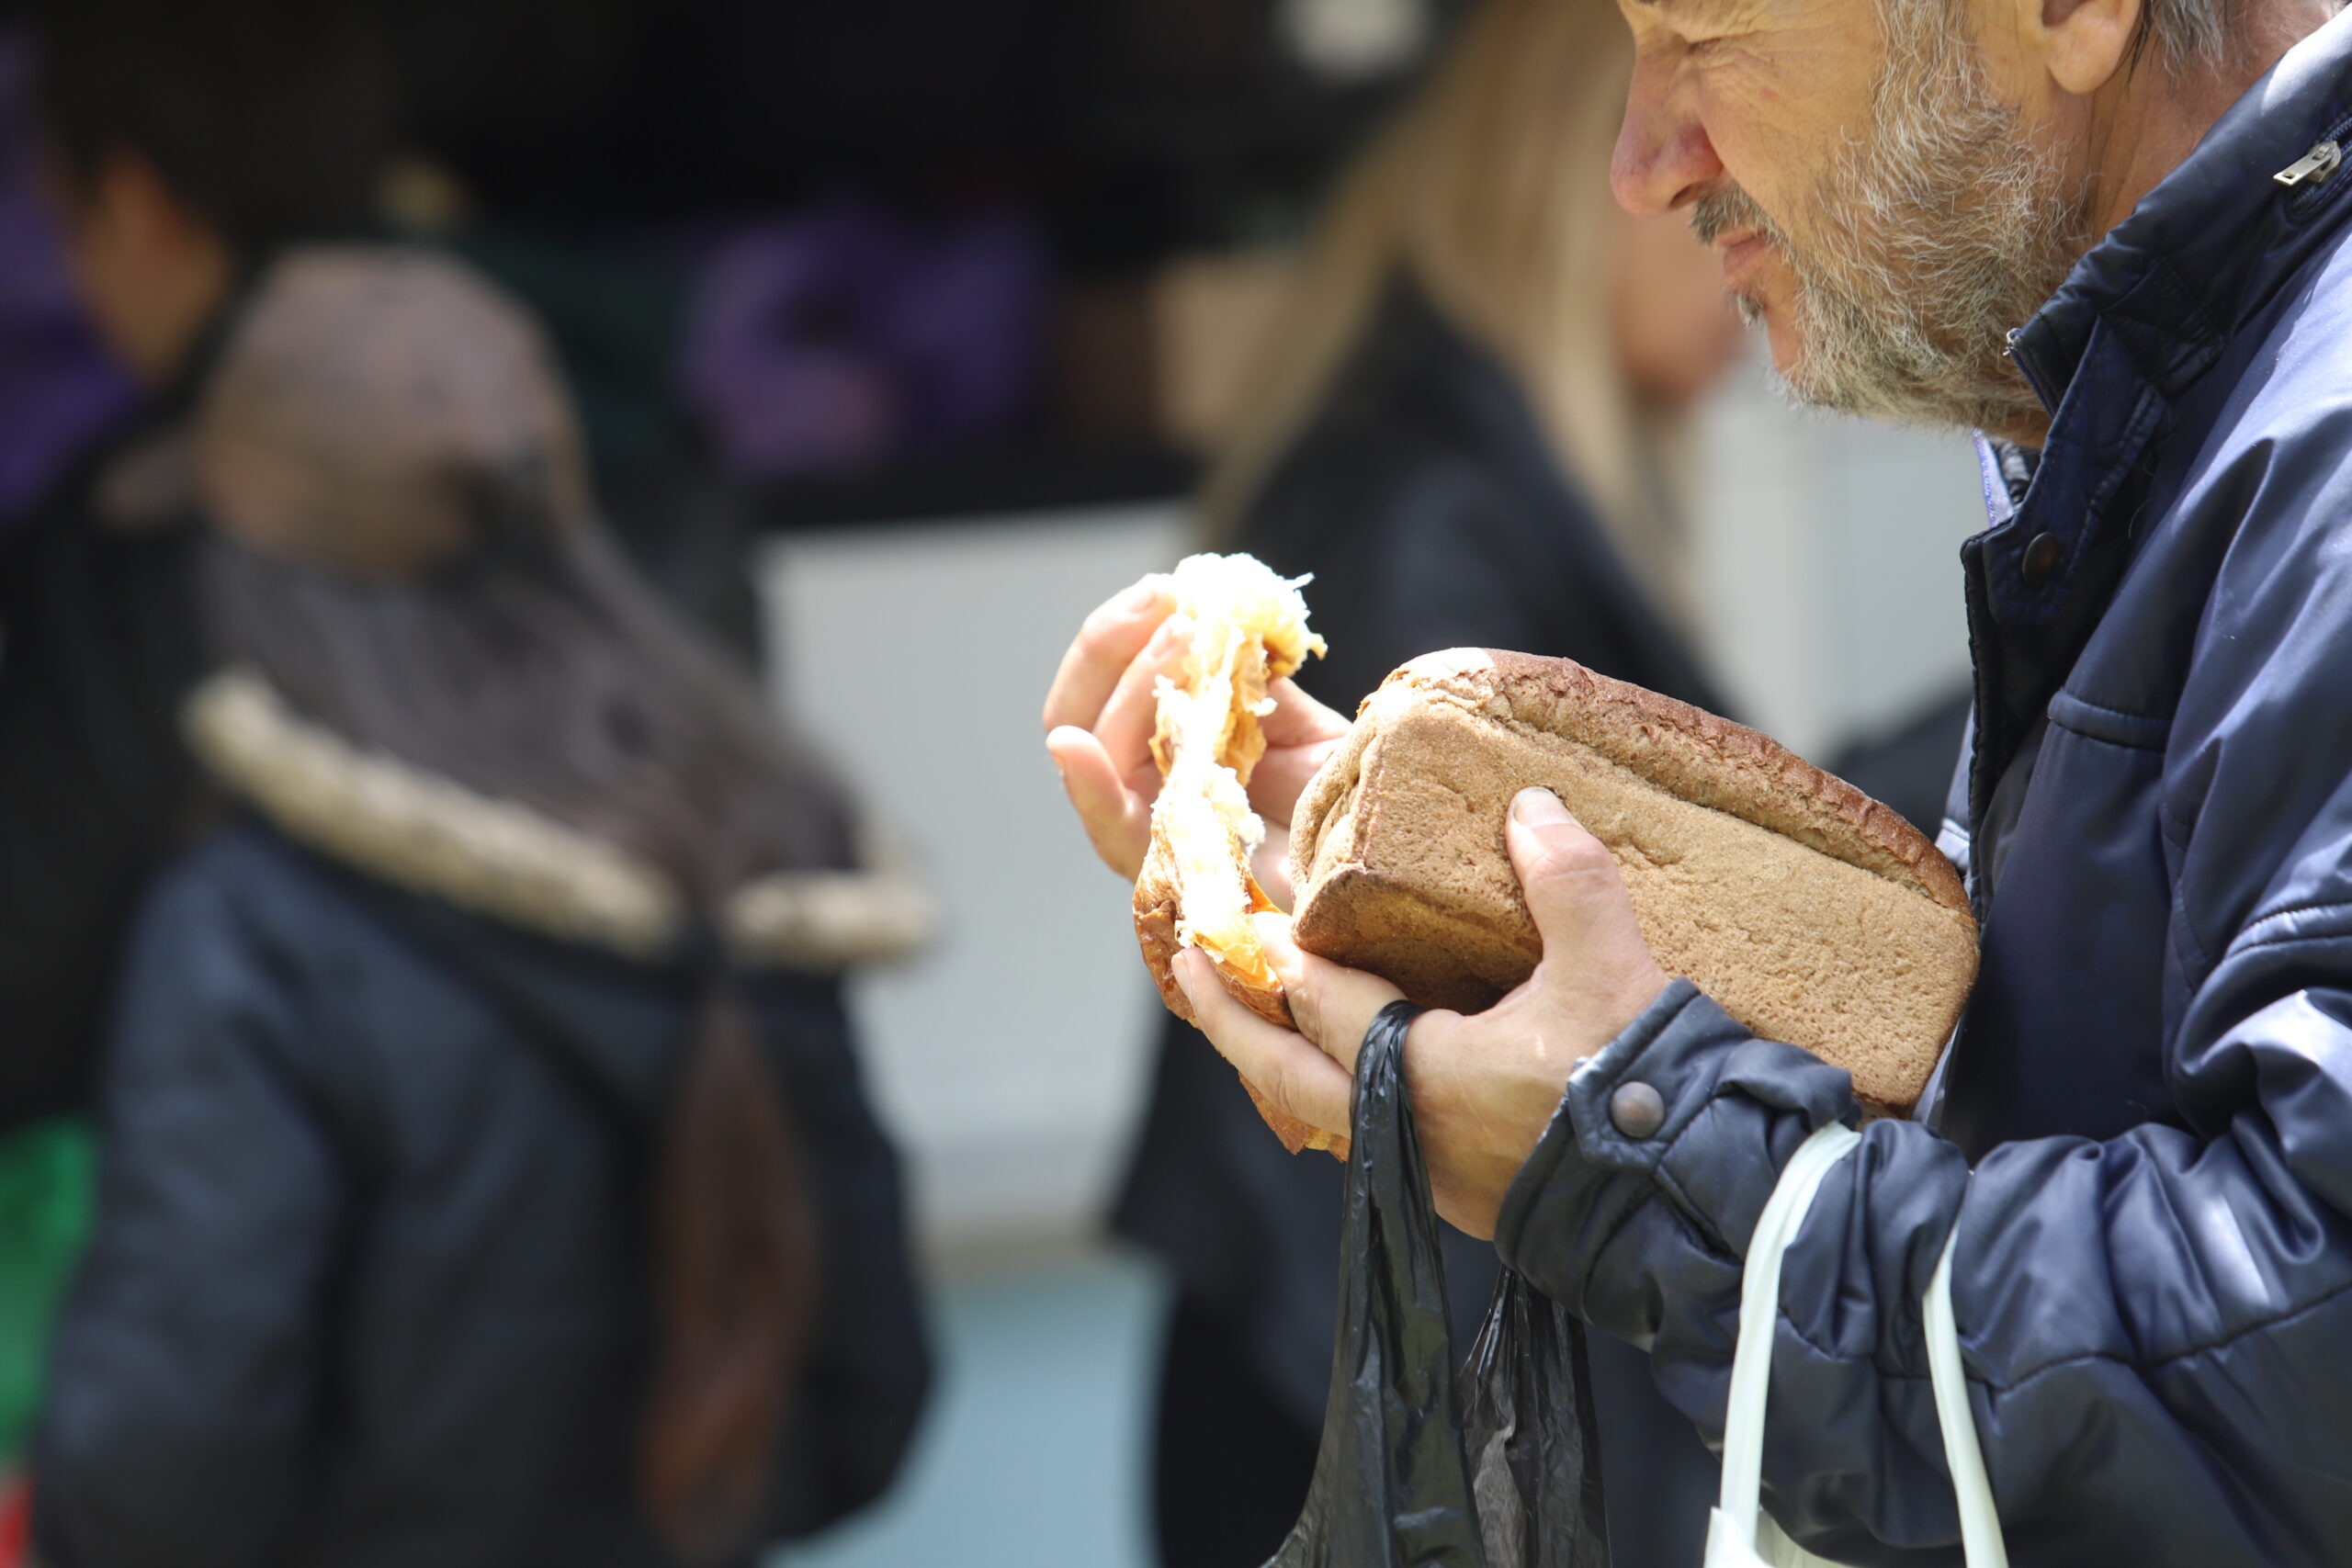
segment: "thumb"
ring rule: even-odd
[[[1639,945],[1639,930],[1622,874],[1610,850],[1577,822],[1554,793],[1541,787],[1523,790],[1512,801],[1506,835],[1508,849],[1547,956],[1598,955],[1592,949],[1614,947],[1628,934]]]

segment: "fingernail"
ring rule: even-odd
[[[1517,793],[1510,808],[1512,817],[1524,825],[1534,827],[1556,825],[1572,821],[1572,817],[1556,795],[1544,787],[1531,787]]]

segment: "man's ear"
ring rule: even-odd
[[[2104,88],[2130,61],[2144,12],[2144,0],[2020,0],[2028,15],[2028,32],[2042,54],[2044,66],[2055,86],[2066,93],[2086,97]]]

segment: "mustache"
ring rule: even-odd
[[[1785,235],[1747,192],[1736,185],[1728,183],[1695,199],[1688,217],[1692,231],[1702,243],[1712,245],[1722,233],[1752,229],[1785,253]]]

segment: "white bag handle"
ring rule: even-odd
[[[2005,1543],[1967,1392],[1951,1294],[1951,1277],[1958,1227],[1954,1225],[1923,1303],[1923,1325],[1928,1355],[1932,1385],[1950,1471],[1955,1486],[1964,1559],[1968,1568],[2008,1568]]]
[[[1747,1257],[1726,1417],[1720,1502],[1711,1516],[1704,1568],[1838,1568],[1792,1543],[1759,1508],[1760,1475],[1764,1425],[1783,1253],[1798,1234],[1824,1177],[1861,1140],[1853,1129],[1833,1123],[1815,1132],[1785,1167],[1757,1225]],[[1957,1495],[1965,1562],[1969,1568],[2007,1568],[2006,1551],[1968,1399],[1950,1296],[1952,1243],[1949,1239],[1923,1304],[1923,1324],[1939,1424]]]

